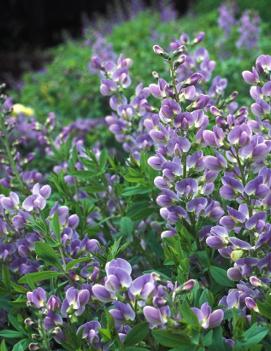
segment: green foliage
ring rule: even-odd
[[[213,1],[199,1],[197,15],[191,14],[169,23],[161,23],[157,15],[147,11],[128,21],[114,27],[112,32],[107,39],[113,46],[117,54],[122,53],[135,62],[131,70],[133,80],[132,89],[143,80],[146,86],[152,81],[152,71],[159,71],[162,76],[165,71],[163,62],[157,55],[153,55],[152,47],[155,42],[163,46],[173,39],[177,39],[181,33],[186,32],[191,35],[203,30],[207,34],[203,45],[209,50],[211,57],[217,62],[216,71],[223,77],[229,78],[228,91],[239,90],[241,97],[240,101],[244,103],[248,89],[242,82],[240,72],[250,67],[259,53],[257,49],[241,52],[235,47],[234,40],[230,40],[226,47],[230,51],[230,56],[222,59],[218,54],[217,39],[223,35],[217,24],[217,6],[221,1],[217,0],[215,4]],[[21,103],[33,107],[41,122],[45,120],[49,112],[55,111],[61,125],[80,117],[89,118],[105,116],[109,111],[108,104],[105,98],[99,94],[99,80],[94,74],[90,72],[88,66],[91,55],[91,48],[82,41],[69,40],[50,51],[52,62],[46,65],[44,70],[35,73],[31,72],[26,74],[23,79],[24,85],[20,92],[13,92],[13,96]],[[270,40],[266,39],[270,33],[270,26],[263,22],[261,30],[260,51],[267,52],[271,49]],[[246,5],[240,1],[240,8],[252,7],[260,10],[266,6],[245,1]],[[238,33],[232,33],[235,38]]]
[[[89,118],[100,117],[102,111],[105,112],[102,106],[106,105],[103,100],[99,95],[99,79],[94,75],[90,74],[88,68],[91,52],[90,48],[81,41],[68,40],[63,44],[50,50],[50,54],[52,58],[52,62],[46,65],[44,69],[38,72],[30,72],[24,75],[23,81],[24,85],[21,91],[12,95],[23,104],[32,106],[41,121],[45,120],[49,112],[56,111],[59,122],[62,124],[81,117]]]

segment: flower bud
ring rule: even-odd
[[[193,289],[196,283],[196,280],[192,279],[191,279],[187,281],[182,285],[181,290],[184,291],[189,291]]]
[[[32,326],[34,323],[32,319],[31,318],[27,318],[24,320],[24,324],[27,326]]]
[[[262,281],[258,278],[255,276],[251,276],[249,279],[249,280],[251,284],[252,285],[256,287],[259,287],[263,285]]]
[[[205,36],[205,33],[204,32],[200,32],[200,34],[199,32],[193,41],[193,44],[197,44],[201,42],[201,40],[202,42]]]
[[[255,312],[259,312],[259,310],[256,303],[254,299],[250,297],[246,297],[245,300],[246,307],[251,310],[254,310]]]
[[[158,45],[154,45],[153,48],[154,53],[163,57],[164,58],[168,58],[169,56],[168,54],[163,48]]]

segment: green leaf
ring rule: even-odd
[[[56,236],[57,240],[60,241],[61,231],[60,227],[59,218],[57,211],[56,211],[53,216],[53,217],[50,222],[50,226],[52,230]]]
[[[0,351],[8,351],[8,349],[6,345],[4,338],[1,342],[0,347]]]
[[[206,288],[202,291],[202,292],[199,299],[199,303],[200,307],[203,303],[207,302],[211,307],[214,303],[214,298],[212,292]]]
[[[108,157],[108,154],[106,149],[103,149],[100,155],[99,160],[99,166],[100,166],[99,168],[104,172],[106,170],[106,166]]]
[[[213,330],[209,330],[209,332],[206,332],[208,333],[204,336],[203,341],[203,345],[206,346],[210,346],[212,344],[213,338]]]
[[[22,338],[23,336],[23,335],[20,331],[12,330],[1,330],[0,332],[0,336],[4,337],[5,338],[11,338],[9,339],[18,338]]]
[[[195,350],[199,351],[198,350],[197,346],[190,344],[188,344],[184,345],[186,344],[182,345],[176,348],[172,349],[169,350],[172,351],[197,351]]]
[[[190,343],[189,339],[188,338],[185,334],[178,333],[168,330],[161,330],[157,329],[152,331],[153,336],[158,343],[163,346],[170,347],[179,347],[182,345],[189,345]]]
[[[180,310],[182,317],[182,321],[187,324],[193,327],[199,327],[199,323],[197,317],[190,307],[186,301],[185,301],[181,304],[180,309]]]
[[[242,344],[246,346],[256,345],[257,344],[265,338],[269,331],[269,328],[266,326],[260,325],[256,323],[254,323],[249,329],[244,332],[243,336],[245,340],[244,341]]]
[[[71,269],[76,265],[83,262],[87,262],[91,260],[91,258],[89,257],[84,257],[76,259],[75,259],[67,263],[66,268],[67,271]]]
[[[28,339],[22,339],[13,346],[12,351],[22,351],[26,350],[26,349],[29,344],[30,343]]]
[[[138,201],[133,203],[129,208],[127,212],[127,216],[128,216],[133,220],[138,220],[146,218],[151,214],[153,213],[154,209],[149,202],[150,201]]]
[[[129,332],[126,337],[124,343],[124,345],[129,346],[135,345],[139,342],[143,340],[147,335],[149,331],[148,323],[146,322],[142,322],[133,327]]]
[[[212,344],[208,346],[208,350],[211,351],[217,351],[217,350],[221,351],[225,351],[225,344],[223,340],[223,336],[222,329],[221,327],[218,327],[213,330]]]
[[[267,297],[264,302],[258,301],[257,300],[257,305],[259,309],[261,315],[267,317],[265,318],[271,319],[271,300],[270,296],[269,298]]]
[[[131,346],[127,347],[126,348],[125,346],[124,351],[148,351],[149,349],[141,347]]]
[[[150,193],[153,190],[148,187],[143,186],[139,185],[134,186],[128,187],[127,187],[122,194],[122,196],[126,197],[136,195],[142,195]]]
[[[121,242],[122,238],[118,238],[120,239],[115,240],[111,246],[109,247],[107,257],[107,261],[109,261],[113,259],[117,256],[120,249]]]
[[[107,328],[100,328],[99,331],[99,333],[103,336],[108,340],[112,339],[111,338],[111,333],[109,329]]]
[[[21,294],[25,294],[27,293],[27,289],[23,286],[13,283],[15,282],[10,282],[10,284],[13,290]]]
[[[133,221],[128,217],[122,217],[122,218],[120,222],[120,232],[124,237],[132,235],[133,229]]]
[[[229,287],[233,287],[233,282],[229,280],[229,279],[227,276],[227,272],[222,268],[215,266],[210,266],[209,270],[212,278],[213,278],[215,282],[221,286]]]
[[[10,310],[12,306],[10,301],[5,297],[1,297],[0,295],[0,308],[6,310],[6,311]]]
[[[4,284],[7,288],[10,286],[11,277],[10,276],[10,272],[7,265],[5,264],[3,264],[2,267],[2,280]]]
[[[35,272],[29,273],[25,275],[19,279],[19,283],[24,284],[26,283],[29,284],[29,282],[33,284],[34,284],[41,281],[48,280],[52,278],[58,277],[58,276],[62,275],[62,273],[53,271],[44,271],[40,272]]]
[[[57,254],[53,248],[49,245],[47,243],[41,242],[37,242],[35,245],[35,249],[37,256],[43,260],[45,262],[53,266],[55,266],[62,269],[62,267],[59,262],[59,258]]]
[[[10,314],[9,313],[8,318],[9,321],[16,330],[21,332],[23,333],[25,332],[23,327],[21,323],[18,321],[16,317]]]

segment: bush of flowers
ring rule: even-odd
[[[110,113],[103,118],[78,119],[64,126],[51,111],[42,125],[31,108],[13,101],[1,86],[0,107],[0,267],[0,350],[66,350],[70,351],[105,350],[135,351],[152,350],[190,351],[243,350],[269,350],[271,339],[270,321],[271,317],[270,279],[271,263],[271,232],[270,213],[271,199],[270,136],[271,56],[260,52],[253,65],[238,73],[242,85],[249,91],[248,96],[241,96],[241,100],[249,103],[241,106],[237,90],[230,91],[230,77],[225,78],[219,71],[216,76],[216,63],[203,45],[209,31],[190,36],[184,33],[163,46],[154,43],[151,55],[160,61],[161,71],[152,71],[152,82],[140,81],[132,76],[134,61],[123,54],[119,55],[99,36],[88,69],[99,83],[98,88]],[[221,9],[220,26],[233,21],[226,7]],[[246,12],[241,18],[241,26],[250,18]]]

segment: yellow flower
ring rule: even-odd
[[[20,114],[23,114],[27,116],[33,116],[34,114],[34,110],[32,108],[25,106],[21,104],[14,104],[13,107],[13,114],[16,116]]]

